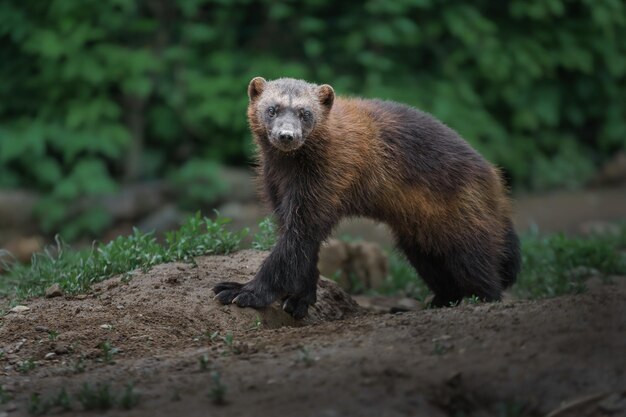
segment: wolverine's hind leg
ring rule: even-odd
[[[470,249],[464,248],[449,249],[443,253],[437,253],[423,249],[414,238],[403,236],[398,239],[398,245],[403,251],[412,265],[433,292],[435,296],[432,302],[433,306],[447,306],[455,304],[465,297],[476,296],[485,301],[491,301],[500,299],[502,290],[493,255],[488,253],[487,249],[478,245]]]

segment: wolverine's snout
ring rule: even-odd
[[[270,140],[273,145],[280,149],[284,151],[292,151],[300,147],[303,143],[302,136],[301,132],[297,129],[292,126],[281,126],[281,128],[273,130],[272,134],[270,136]]]

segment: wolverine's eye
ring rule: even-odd
[[[301,110],[300,112],[300,116],[304,119],[308,120],[312,117],[312,113],[310,111],[306,110]]]
[[[271,108],[268,108],[267,112],[270,117],[274,117],[276,114],[276,109],[273,107],[269,107]]]

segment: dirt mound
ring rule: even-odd
[[[212,256],[196,258],[197,266],[182,263],[164,264],[144,272],[138,271],[130,277],[119,276],[94,285],[90,294],[50,299],[38,299],[23,303],[30,309],[19,313],[10,313],[0,320],[0,350],[4,351],[9,361],[14,363],[28,359],[35,361],[71,353],[92,357],[104,354],[102,346],[105,342],[128,357],[159,353],[172,349],[200,345],[209,339],[222,338],[230,332],[236,334],[261,328],[271,329],[286,326],[299,326],[342,318],[359,310],[357,304],[332,281],[321,278],[318,289],[318,302],[310,308],[309,315],[304,321],[297,321],[282,311],[279,302],[263,310],[241,309],[234,305],[223,306],[213,299],[212,286],[223,280],[245,282],[252,278],[268,252],[245,250],[226,256]]]
[[[0,322],[0,417],[18,417],[43,411],[52,415],[163,416],[181,415],[190,416],[394,416],[449,417],[453,416],[566,417],[614,417],[626,414],[626,303],[626,277],[616,277],[612,284],[591,285],[587,293],[544,300],[507,301],[485,304],[465,304],[454,308],[428,309],[395,314],[354,314],[358,308],[335,284],[321,281],[318,302],[306,323],[295,323],[276,306],[259,312],[213,302],[210,287],[219,280],[250,280],[266,253],[244,251],[228,256],[198,258],[198,266],[173,263],[135,274],[127,284],[120,276],[97,285],[88,296],[39,299],[26,303],[30,310],[6,315]],[[85,402],[87,387],[106,387],[107,402]],[[128,411],[120,400],[128,383],[132,383],[139,399]]]

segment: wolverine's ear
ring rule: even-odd
[[[322,105],[329,110],[332,106],[334,101],[335,95],[333,88],[329,85],[325,84],[318,87],[318,96]]]
[[[260,77],[254,77],[250,82],[248,88],[248,94],[249,98],[251,101],[258,97],[263,91],[265,87],[266,81],[264,78]]]

